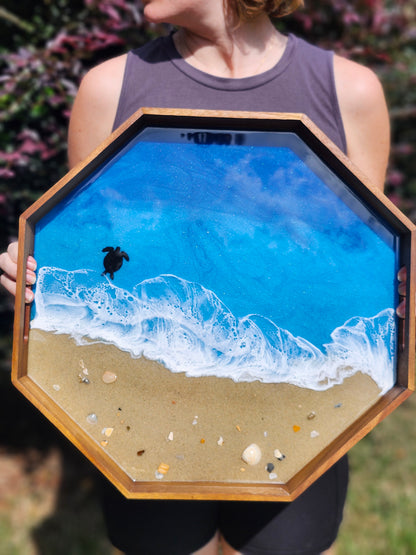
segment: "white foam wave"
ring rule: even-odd
[[[171,372],[183,372],[192,377],[209,376],[226,377],[238,381],[259,381],[267,383],[287,383],[316,390],[327,389],[359,371],[369,375],[384,393],[394,385],[395,349],[395,317],[393,309],[386,309],[372,318],[355,317],[331,333],[332,342],[325,345],[323,351],[304,339],[293,335],[265,317],[253,314],[237,319],[213,292],[196,283],[192,283],[172,275],[163,275],[139,283],[131,292],[117,287],[108,279],[91,270],[68,271],[57,268],[40,268],[35,297],[35,314],[30,327],[57,333],[70,334],[80,345],[91,340],[111,343],[135,357],[143,357],[163,363]]]

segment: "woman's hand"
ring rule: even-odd
[[[402,267],[399,271],[397,276],[399,283],[398,291],[400,296],[404,297],[406,294],[407,276],[407,272],[406,267]],[[405,318],[406,308],[406,299],[403,299],[398,306],[396,310],[397,315],[401,318]]]
[[[14,242],[9,245],[7,252],[0,253],[0,268],[2,272],[0,278],[0,282],[3,287],[13,295],[16,295],[17,258],[18,258],[18,242]],[[26,283],[28,286],[25,292],[25,302],[33,302],[34,294],[29,286],[33,285],[36,280],[36,276],[35,272],[36,268],[36,262],[33,257],[29,256],[27,261],[26,278]]]

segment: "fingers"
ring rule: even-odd
[[[404,266],[398,271],[397,278],[399,282],[398,291],[399,295],[403,297],[406,295],[407,283],[407,270]],[[397,316],[401,318],[405,318],[406,314],[406,299],[403,299],[400,303],[396,309]]]
[[[6,252],[0,254],[0,269],[2,270],[2,274],[0,277],[0,283],[8,292],[15,296],[16,292],[17,261],[18,255],[18,243],[16,242],[10,244]],[[35,272],[36,268],[36,262],[30,255],[27,260],[26,283],[29,286],[34,284],[36,280],[36,276]],[[25,298],[26,302],[31,302],[34,297],[33,293],[28,286],[25,291]]]
[[[407,278],[407,270],[405,266],[403,266],[399,271],[397,275],[397,278],[399,282],[406,282]]]
[[[403,300],[398,306],[396,309],[396,313],[399,318],[405,318],[406,314],[406,300]]]

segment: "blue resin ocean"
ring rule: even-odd
[[[145,357],[163,364],[170,372],[185,372],[189,377],[214,376],[243,381],[292,384],[317,390],[327,389],[359,371],[370,376],[384,393],[395,383],[397,238],[302,144],[291,134],[270,145],[257,135],[233,135],[226,145],[219,141],[199,141],[197,133],[183,131],[171,138],[165,130],[145,132],[92,174],[36,224],[35,253],[39,268],[30,328],[71,336],[78,345],[94,342],[112,344],[136,358]],[[118,247],[127,255],[112,276],[104,271],[105,248]]]

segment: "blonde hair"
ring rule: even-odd
[[[303,6],[303,0],[228,0],[229,8],[236,13],[237,16],[240,21],[245,21],[253,19],[263,13],[265,13],[272,17],[283,17],[293,12],[300,7]]]

